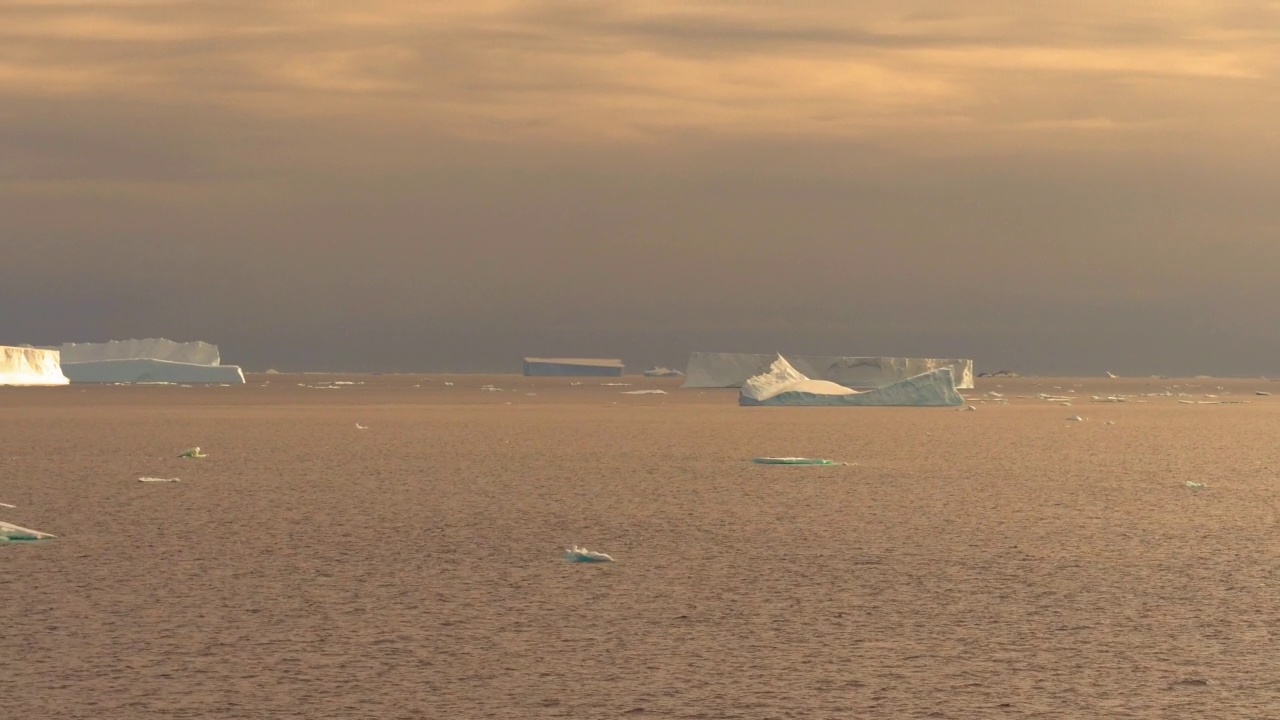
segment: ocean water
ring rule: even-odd
[[[237,387],[128,387],[0,388],[0,503],[0,519],[59,535],[49,542],[0,545],[0,697],[13,717],[90,718],[1257,718],[1280,715],[1280,686],[1272,657],[1280,614],[1280,406],[1266,380],[999,378],[965,392],[977,410],[894,408],[739,408],[732,390],[680,390],[678,379],[534,379],[504,376],[271,376]],[[812,456],[849,463],[830,467],[763,466],[756,456]],[[575,544],[614,556],[616,563],[568,564],[562,552]],[[1124,403],[1090,402],[1089,396],[1120,394]],[[173,483],[138,483],[140,477],[181,478]],[[178,459],[192,445],[209,457]],[[1035,395],[1074,397],[1068,407]],[[623,395],[651,387],[669,394]]]

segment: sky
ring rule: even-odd
[[[251,369],[514,373],[524,355],[621,357],[631,369],[682,365],[691,351],[973,358],[979,373],[1280,375],[1280,2],[1169,0],[1159,3],[896,0],[687,1],[383,0],[0,0],[0,345],[154,337],[219,343],[224,361]]]

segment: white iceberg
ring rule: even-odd
[[[767,372],[750,378],[744,383],[739,395],[739,404],[745,406],[918,406],[953,407],[965,405],[964,399],[957,390],[951,369],[947,367],[937,369],[876,389],[859,391],[825,380],[813,380],[797,370],[779,354]]]
[[[74,383],[168,383],[245,384],[242,368],[232,365],[221,365],[218,346],[199,341],[179,343],[162,338],[135,339],[102,343],[64,343],[61,348],[64,374]]]
[[[936,369],[951,368],[957,389],[973,389],[973,360],[964,359],[815,356],[789,356],[789,362],[801,373],[812,379],[825,380],[853,388],[874,388],[883,387]],[[769,371],[775,354],[693,352],[690,356],[686,370],[685,388],[740,388],[750,378]]]
[[[0,346],[0,385],[29,386],[47,386],[66,385],[70,382],[61,369],[60,354],[58,350],[27,347]]]
[[[591,551],[575,545],[571,548],[565,550],[565,558],[568,562],[581,563],[610,563],[616,561],[610,555],[603,553]]]
[[[180,482],[179,478],[141,477],[137,479],[141,482],[154,483],[169,483]]]

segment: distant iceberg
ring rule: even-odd
[[[67,385],[69,381],[61,369],[60,354],[58,350],[24,347],[0,346],[0,385],[35,386]]]
[[[102,343],[66,343],[61,346],[63,371],[72,383],[157,383],[244,384],[245,380],[240,366],[220,365],[220,354],[217,345],[199,341],[180,343],[161,338],[135,339]]]
[[[798,371],[779,354],[766,372],[750,378],[744,383],[739,396],[739,404],[745,406],[964,406],[964,399],[957,390],[951,368],[945,367],[929,371],[880,388],[859,391],[825,380],[813,380]]]
[[[645,377],[680,377],[684,375],[684,373],[678,370],[659,366],[656,366],[642,372]]]
[[[960,359],[817,356],[789,356],[789,362],[800,372],[811,379],[828,381],[852,388],[880,388],[936,369],[950,368],[957,388],[974,388],[973,360]],[[690,356],[686,370],[685,388],[740,388],[750,378],[767,372],[775,358],[774,354],[693,352]]]

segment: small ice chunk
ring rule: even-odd
[[[190,448],[182,452],[178,457],[183,458],[203,458],[208,456],[205,454],[201,453],[201,448],[197,446],[197,447]]]
[[[1184,484],[1188,489],[1195,490],[1202,490],[1208,487],[1206,484],[1187,480]]]
[[[828,459],[800,457],[757,457],[753,459],[753,463],[771,465],[837,465],[835,461]]]
[[[565,550],[565,560],[569,562],[578,563],[608,563],[615,562],[614,558],[607,554],[588,550],[585,548],[574,545],[573,547]]]
[[[54,538],[54,535],[0,521],[0,542],[9,541],[31,541]]]
[[[1081,422],[1085,419],[1078,415],[1074,415],[1066,418],[1068,421],[1077,422]]]
[[[620,394],[636,395],[655,394],[667,394],[666,390],[656,389],[643,389],[639,390],[624,391]]]
[[[180,478],[167,478],[145,477],[141,477],[137,479],[141,482],[157,483],[180,482]]]
[[[368,426],[364,426],[362,425],[358,422],[356,422],[355,425],[357,429],[363,430],[368,429]]]

